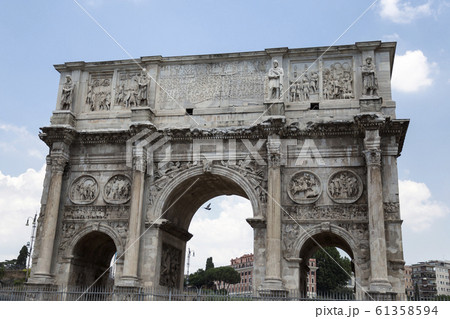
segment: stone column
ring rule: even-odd
[[[390,291],[392,287],[388,279],[387,267],[386,244],[384,218],[381,169],[381,159],[380,138],[378,129],[366,130],[366,135],[364,141],[364,152],[367,168],[367,185],[368,199],[369,221],[370,245],[371,272],[370,289],[371,292],[385,293]]]
[[[129,225],[128,239],[125,253],[125,257],[123,269],[123,275],[120,284],[122,286],[135,286],[139,285],[138,272],[139,253],[142,218],[143,197],[144,191],[144,184],[146,163],[143,154],[135,154],[133,161],[133,175],[130,212]]]
[[[62,183],[62,179],[65,166],[67,162],[67,157],[60,155],[55,156],[51,156],[51,175],[47,201],[46,204],[44,214],[44,222],[42,230],[40,246],[40,251],[36,267],[34,274],[34,278],[30,278],[30,283],[43,284],[53,284],[52,279],[51,268],[56,230],[58,220]]]
[[[274,137],[269,137],[267,144],[268,154],[268,188],[267,209],[266,216],[267,220],[266,239],[266,248],[265,252],[266,260],[266,269],[264,282],[260,290],[271,291],[285,291],[281,278],[281,209],[280,205],[281,201],[281,173],[280,169],[281,153],[281,143],[278,137]]]

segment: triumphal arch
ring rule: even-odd
[[[41,129],[40,137],[49,147],[49,152],[30,285],[81,286],[112,284],[116,287],[159,287],[182,288],[187,243],[192,236],[189,232],[189,224],[197,209],[208,200],[219,195],[239,195],[251,201],[254,217],[247,219],[254,231],[254,253],[253,288],[255,294],[305,289],[309,258],[320,246],[338,246],[351,256],[356,280],[356,291],[360,296],[379,295],[395,299],[404,299],[404,268],[396,159],[400,155],[409,121],[397,119],[391,93],[391,77],[396,44],[373,41],[339,46],[295,49],[276,48],[253,52],[172,57],[151,56],[138,59],[102,62],[72,62],[54,66],[61,75],[56,108],[51,118],[51,124]],[[113,280],[107,274],[113,255],[118,257]]]

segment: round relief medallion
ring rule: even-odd
[[[312,203],[318,200],[321,194],[322,190],[321,184],[320,180],[317,175],[309,171],[301,171],[296,173],[292,176],[288,186],[288,193],[290,197],[293,201],[301,204],[305,204]]]
[[[363,186],[361,178],[357,174],[352,171],[348,170],[343,170],[335,173],[330,176],[328,183],[327,192],[329,196],[334,202],[341,203],[354,203],[359,199],[362,194],[363,190]]]
[[[129,178],[125,175],[116,175],[111,177],[105,185],[104,190],[104,198],[105,202],[113,204],[121,204],[126,203],[130,199],[131,195],[131,182]]]
[[[70,188],[69,197],[72,202],[76,204],[89,204],[93,202],[98,197],[99,191],[99,187],[97,181],[93,177],[88,175],[84,175],[79,177],[73,181]]]

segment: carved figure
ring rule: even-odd
[[[137,97],[138,105],[147,105],[148,93],[148,85],[150,81],[146,69],[144,68],[138,80],[138,92]]]
[[[60,101],[62,111],[63,110],[69,110],[71,107],[73,96],[73,94],[74,84],[70,75],[66,75],[66,79],[62,89],[61,103]]]
[[[362,192],[362,184],[356,174],[350,171],[341,171],[333,174],[329,180],[327,190],[329,195],[334,201],[342,203],[348,203],[356,201],[360,196]]]
[[[317,200],[321,193],[321,184],[319,179],[316,175],[312,173],[307,171],[303,171],[295,174],[291,179],[288,189],[288,193],[292,200],[299,203],[311,203]]]
[[[362,69],[363,87],[363,95],[372,96],[377,96],[378,85],[377,78],[375,72],[375,66],[372,61],[372,56],[371,58],[370,56],[366,58],[365,63],[361,68]]]
[[[344,63],[334,62],[329,68],[325,68],[323,72],[323,95],[325,99],[349,99],[353,98],[353,86],[352,69],[349,63],[345,62]]]
[[[173,246],[167,244],[163,244],[162,251],[161,262],[160,281],[160,285],[173,288],[178,286],[180,277],[181,265],[181,251]]]
[[[72,183],[70,190],[69,196],[72,202],[80,204],[85,204],[93,202],[97,198],[99,191],[98,185],[96,181],[93,177],[89,176],[81,176]]]
[[[268,75],[269,83],[269,93],[270,99],[279,99],[282,89],[282,84],[284,72],[282,68],[279,65],[277,60],[273,60],[273,66],[269,71]]]
[[[104,190],[105,195],[104,197],[105,201],[112,203],[118,204],[120,203],[124,203],[128,201],[131,195],[131,184],[127,176],[121,175],[114,175],[106,184]]]

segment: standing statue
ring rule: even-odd
[[[66,75],[66,80],[63,86],[61,98],[61,102],[60,102],[62,111],[63,110],[70,110],[72,102],[72,100],[74,84],[72,80],[70,75]]]
[[[282,88],[283,75],[284,75],[283,69],[281,67],[280,68],[277,60],[273,60],[273,66],[269,71],[268,75],[269,83],[269,91],[270,99],[280,99]]]
[[[139,85],[137,98],[138,102],[138,105],[147,105],[148,87],[150,80],[147,73],[145,67],[142,71],[138,81],[138,87]]]
[[[375,72],[375,66],[372,61],[372,57],[368,56],[365,61],[365,64],[361,67],[362,71],[363,89],[363,95],[370,96],[378,96],[377,92],[378,86],[378,84]]]

